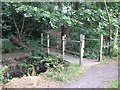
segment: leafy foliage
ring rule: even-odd
[[[109,42],[109,32],[108,28],[109,22],[108,24],[108,19],[105,8],[104,7],[104,2],[99,2],[101,3],[95,2],[90,2],[84,3],[86,2],[77,3],[77,6],[76,5],[76,3],[45,3],[41,2],[37,3],[34,2],[34,3],[23,2],[17,3],[4,2],[3,5],[3,15],[2,13],[3,19],[3,36],[5,37],[9,37],[9,35],[14,34],[16,34],[16,30],[15,26],[13,22],[13,18],[15,18],[19,29],[20,28],[22,27],[23,18],[25,18],[25,22],[23,30],[26,37],[23,38],[25,38],[28,36],[33,36],[30,38],[36,38],[40,37],[40,32],[41,34],[42,30],[48,29],[46,30],[52,29],[56,29],[61,30],[60,27],[61,25],[70,26],[70,38],[74,40],[79,40],[79,39],[80,34],[84,34],[86,37],[87,38],[99,38],[100,34],[103,34],[104,36],[105,41],[104,44],[104,55],[106,55],[108,54]],[[115,3],[107,2],[108,10],[111,22],[112,37],[111,37],[114,41],[114,34],[117,26],[118,27],[119,26],[118,13],[119,6],[119,2],[113,2]],[[99,43],[86,41],[85,47],[88,48],[92,49],[94,46],[94,49],[98,49],[99,45]],[[95,53],[88,55],[89,53],[85,51],[85,56],[89,56],[94,57]],[[116,45],[112,44],[112,50],[115,51],[116,51]],[[79,45],[75,44],[76,45],[70,44],[70,47],[71,45],[73,49],[77,47]],[[116,53],[118,52],[113,52],[114,55],[118,54]],[[53,39],[52,43],[56,43]],[[76,6],[79,9],[75,9]],[[78,49],[75,50],[78,52]]]
[[[2,52],[5,53],[15,52],[24,51],[26,50],[26,46],[18,47],[12,44],[9,40],[10,39],[3,39],[2,48]]]

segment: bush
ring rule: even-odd
[[[73,77],[79,74],[79,70],[80,68],[78,64],[72,64],[66,61],[64,61],[61,55],[54,53],[52,54],[43,60],[41,61],[44,62],[46,67],[47,67],[47,71],[42,75],[46,75],[44,76],[49,77],[55,80],[62,81],[67,81],[71,79]]]

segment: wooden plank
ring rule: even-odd
[[[85,38],[85,40],[90,40],[99,41],[99,39],[95,39]]]
[[[49,55],[50,51],[50,42],[49,33],[47,36],[47,52]]]
[[[41,50],[43,50],[43,33],[41,33]]]
[[[100,42],[100,48],[99,57],[99,61],[103,60],[102,59],[102,53],[103,41],[103,35],[101,33]]]
[[[97,52],[101,52],[98,50],[90,49],[86,48],[83,49],[86,50]]]

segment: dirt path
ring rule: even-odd
[[[87,72],[83,74],[79,77],[78,78],[77,80],[73,82],[69,82],[65,84],[60,86],[59,88],[104,88],[111,84],[112,79],[113,80],[117,80],[118,78],[118,64],[115,62],[111,62],[109,63],[104,65],[96,66],[91,67],[90,69],[86,71]]]
[[[14,79],[16,78],[13,79],[8,83],[4,85],[3,84],[3,88],[57,88],[57,85],[58,87],[61,82],[57,81],[53,81],[52,79],[52,81],[49,79],[43,78],[45,77],[35,76],[29,76],[27,77],[23,77],[19,79],[18,78]]]

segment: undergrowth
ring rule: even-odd
[[[27,76],[37,76],[39,75],[44,76],[50,78],[54,80],[62,81],[66,81],[70,80],[76,76],[80,74],[80,66],[77,64],[73,64],[68,62],[64,60],[63,61],[62,55],[55,53],[53,53],[49,54],[49,55],[39,50],[35,50],[37,49],[33,50],[32,50],[25,56],[28,56],[19,61],[23,61],[15,66],[4,66],[0,73],[1,73],[1,77],[0,75],[2,81],[4,82],[2,83],[6,83],[8,82],[13,78]]]
[[[79,75],[80,73],[80,66],[77,64],[69,64],[69,65],[66,70],[65,68],[60,70],[51,68],[48,69],[47,72],[46,71],[43,75],[46,77],[49,77],[53,79],[54,80],[63,81],[61,82],[66,82]]]
[[[5,53],[17,52],[26,51],[24,50],[28,47],[24,45],[20,47],[18,47],[14,45],[8,40],[3,40],[2,43],[2,52]]]

